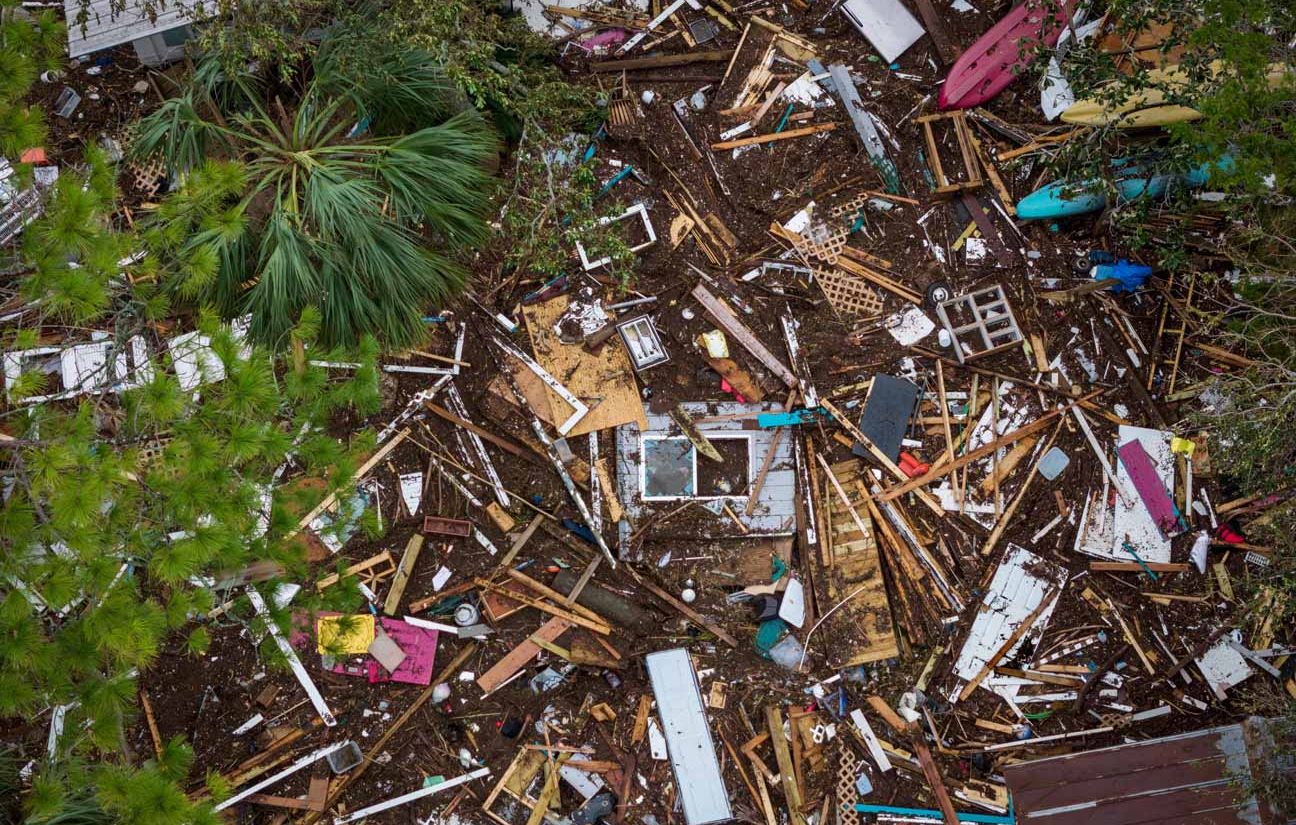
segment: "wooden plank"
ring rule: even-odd
[[[706,289],[700,282],[692,291],[692,296],[699,302],[718,325],[731,335],[750,353],[785,384],[789,388],[794,389],[798,387],[798,381],[788,368],[779,361],[733,313],[727,306]]]
[[[838,124],[834,122],[830,122],[801,128],[726,141],[711,144],[711,150],[722,150],[798,138],[810,135],[835,130]]]
[[[736,51],[724,50],[692,52],[645,58],[608,60],[592,63],[590,68],[594,72],[616,72],[684,65],[697,62],[719,62],[728,61],[736,55]]]
[[[931,38],[936,50],[939,60],[946,65],[951,65],[956,61],[959,52],[950,39],[948,33],[945,29],[940,15],[935,9],[929,0],[915,0],[915,4],[923,21],[924,27]]]
[[[409,539],[403,553],[384,604],[384,613],[389,616],[395,615],[424,541],[424,535],[415,532]]]
[[[881,696],[871,695],[865,700],[892,730],[899,732],[907,731],[908,725],[889,705]]]
[[[782,714],[777,706],[770,705],[766,707],[766,721],[777,764],[790,822],[794,825],[806,825],[806,820],[802,811],[803,802],[800,790],[795,779],[796,775],[787,740],[784,735]]]
[[[925,778],[935,797],[945,825],[960,825],[960,821],[939,771],[934,761],[921,732],[917,730],[909,737]]]
[[[689,606],[681,602],[633,569],[627,568],[636,581],[694,623],[716,636],[730,646],[735,648],[739,647],[738,640],[718,626],[708,620]]]
[[[646,733],[653,700],[651,696],[647,694],[640,696],[631,735],[631,743],[637,745],[642,741]]]
[[[477,684],[485,693],[490,693],[511,678],[540,653],[541,647],[526,639],[475,680]],[[551,619],[539,628],[533,635],[551,642],[555,641],[564,633],[572,627],[572,623],[562,618],[556,617]]]
[[[1089,569],[1094,572],[1143,572],[1144,566],[1136,562],[1091,561]],[[1187,563],[1163,563],[1147,562],[1146,567],[1155,572],[1165,572],[1170,573],[1187,572],[1191,566]]]

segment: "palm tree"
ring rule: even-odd
[[[215,306],[227,319],[250,313],[252,337],[280,349],[305,308],[316,307],[320,318],[320,344],[346,347],[373,333],[386,348],[409,347],[423,336],[422,314],[462,290],[468,277],[455,255],[485,240],[490,180],[497,149],[491,129],[476,111],[463,105],[431,54],[413,48],[363,56],[355,29],[338,29],[326,34],[297,88],[280,88],[271,77],[251,73],[227,74],[214,56],[201,61],[183,91],[141,122],[132,150],[141,157],[160,153],[186,184],[160,207],[150,237],[170,286],[181,298]]]

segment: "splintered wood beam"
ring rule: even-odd
[[[711,150],[721,150],[797,138],[836,129],[838,124],[831,122],[801,128],[726,141],[711,144]]]
[[[775,375],[789,388],[796,389],[800,384],[790,370],[759,341],[749,328],[744,325],[725,304],[699,283],[692,291],[692,295],[703,307],[717,324],[736,339],[746,350]]]
[[[692,52],[644,58],[607,60],[593,63],[590,67],[593,72],[614,72],[677,66],[700,62],[722,62],[730,60],[734,52],[727,50],[717,50],[713,51]]]

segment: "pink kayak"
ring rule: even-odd
[[[1041,45],[1048,48],[1054,46],[1070,18],[1075,0],[1027,0],[1007,15],[966,50],[953,65],[939,93],[939,107],[944,110],[973,108],[995,97],[1035,61]]]

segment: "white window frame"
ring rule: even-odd
[[[639,446],[639,487],[641,499],[646,502],[660,502],[689,500],[704,501],[729,500],[748,500],[749,493],[734,495],[699,495],[697,448],[684,436],[645,434],[640,437]],[[681,441],[689,444],[691,452],[691,466],[693,495],[675,496],[649,496],[647,490],[647,443],[647,441]],[[754,441],[750,434],[739,431],[718,431],[705,433],[707,440],[739,440],[747,442],[747,484],[745,489],[750,491],[753,480],[752,470],[754,465],[753,447]]]

